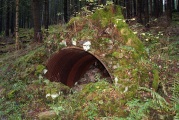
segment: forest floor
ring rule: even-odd
[[[20,37],[22,49],[15,51],[14,38],[7,38],[0,36],[0,105],[0,119],[5,120],[14,120],[14,118],[18,120],[23,119],[44,119],[50,117],[49,119],[59,119],[80,119],[80,109],[87,113],[81,115],[81,119],[87,114],[87,119],[120,119],[117,117],[119,111],[111,110],[104,112],[107,106],[104,106],[100,109],[104,109],[103,114],[109,117],[96,117],[98,112],[97,113],[96,103],[89,103],[89,105],[78,101],[85,96],[90,102],[95,95],[93,94],[86,96],[82,93],[79,92],[79,87],[71,89],[64,85],[51,82],[44,78],[43,71],[45,69],[45,65],[50,55],[43,44],[38,44],[29,42],[32,38],[33,34],[32,30],[25,30],[21,29]],[[178,13],[175,13],[172,22],[169,26],[164,22],[167,18],[162,17],[151,22],[151,27],[147,29],[142,25],[133,21],[129,22],[130,27],[138,36],[144,44],[149,55],[150,60],[154,62],[159,68],[160,82],[158,90],[156,92],[166,100],[167,104],[171,107],[171,111],[153,110],[149,107],[152,103],[150,101],[140,102],[140,100],[136,99],[128,103],[131,108],[133,108],[127,119],[133,118],[138,119],[175,119],[179,119],[179,103],[175,101],[179,100],[179,18]],[[115,98],[118,92],[114,90],[115,87],[104,81],[97,80],[99,81],[93,85],[95,90],[101,85],[106,91],[101,91],[106,94],[105,98],[109,94]],[[60,89],[63,93],[56,95],[57,99],[50,98],[48,92],[56,92]],[[107,102],[97,99],[99,106],[103,104],[109,105],[113,105],[114,101],[109,101]],[[91,84],[90,83],[84,88],[86,93],[89,93],[88,88]],[[87,74],[85,79],[89,79],[88,72]],[[89,71],[89,73],[93,73],[95,70]],[[50,27],[56,27],[55,25]]]

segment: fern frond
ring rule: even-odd
[[[172,99],[171,100],[173,101],[174,105],[174,110],[176,114],[174,117],[174,120],[179,120],[179,99],[178,101],[179,97],[179,81],[178,77],[179,79],[179,74],[176,74],[174,82],[172,86],[172,89],[171,89],[173,93],[172,95]]]
[[[168,111],[172,110],[171,109],[169,103],[161,96],[156,92],[148,88],[144,87],[139,87],[139,90],[144,90],[142,91],[150,92],[150,93],[153,98],[153,104],[155,104],[160,108],[163,110]]]
[[[172,86],[172,90],[173,94],[172,96],[174,97],[172,98],[179,99],[179,79],[177,79],[178,77],[176,74],[174,82]],[[178,101],[177,99],[176,103]]]
[[[174,120],[179,120],[179,113],[178,113],[174,116]]]

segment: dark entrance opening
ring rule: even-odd
[[[73,87],[76,82],[80,80],[80,79],[91,67],[95,67],[99,69],[101,72],[103,77],[108,78],[110,78],[110,79],[107,80],[110,80],[109,82],[111,82],[111,76],[107,69],[101,61],[96,57],[90,53],[79,48],[66,48],[59,51],[59,52],[55,54],[48,60],[47,67],[48,72],[46,73],[46,77],[51,81],[61,82],[62,83],[70,87]]]

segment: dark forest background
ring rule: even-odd
[[[0,120],[25,120],[38,119],[45,120],[45,117],[50,120],[57,118],[64,120],[142,120],[179,120],[179,21],[179,0],[0,0]],[[46,74],[49,70],[53,70],[51,76],[63,74],[61,78],[67,83],[53,82],[48,80]],[[78,78],[78,76],[82,77],[71,88],[67,86],[68,79]],[[106,79],[112,78],[114,84],[109,83]],[[59,56],[55,57],[56,52]],[[94,59],[98,62],[93,63]],[[86,70],[80,69],[85,67]],[[50,58],[54,58],[49,62]]]
[[[24,0],[1,0],[0,3],[0,33],[5,35],[6,36],[14,35],[15,28],[16,10],[16,6],[18,5],[19,7],[19,27],[22,28],[30,28],[35,27],[36,31],[40,31],[41,26],[44,26],[47,30],[49,25],[57,24],[62,23],[67,23],[72,16],[76,16],[79,12],[80,10],[85,8],[89,10],[93,10],[93,9],[101,6],[102,5],[106,5],[106,3],[111,1],[103,0]],[[179,4],[178,0],[113,0],[114,4],[122,6],[124,15],[128,22],[129,19],[136,18],[139,23],[141,23],[147,27],[150,27],[150,21],[161,16],[167,16],[167,22],[171,23],[170,22],[172,18],[172,12],[179,12]],[[19,1],[19,2],[17,5],[17,1]]]

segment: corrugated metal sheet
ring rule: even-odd
[[[93,55],[88,52],[83,50],[79,48],[66,48],[61,50],[57,53],[56,53],[48,60],[47,65],[48,72],[46,73],[46,77],[50,80],[52,81],[61,82],[64,84],[70,86],[68,87],[72,87],[75,83],[77,81],[82,77],[89,68],[92,65],[96,62],[100,63],[103,67],[100,68],[103,72],[105,68],[102,64],[100,60],[99,60]],[[108,72],[107,74],[108,78],[110,76]]]

